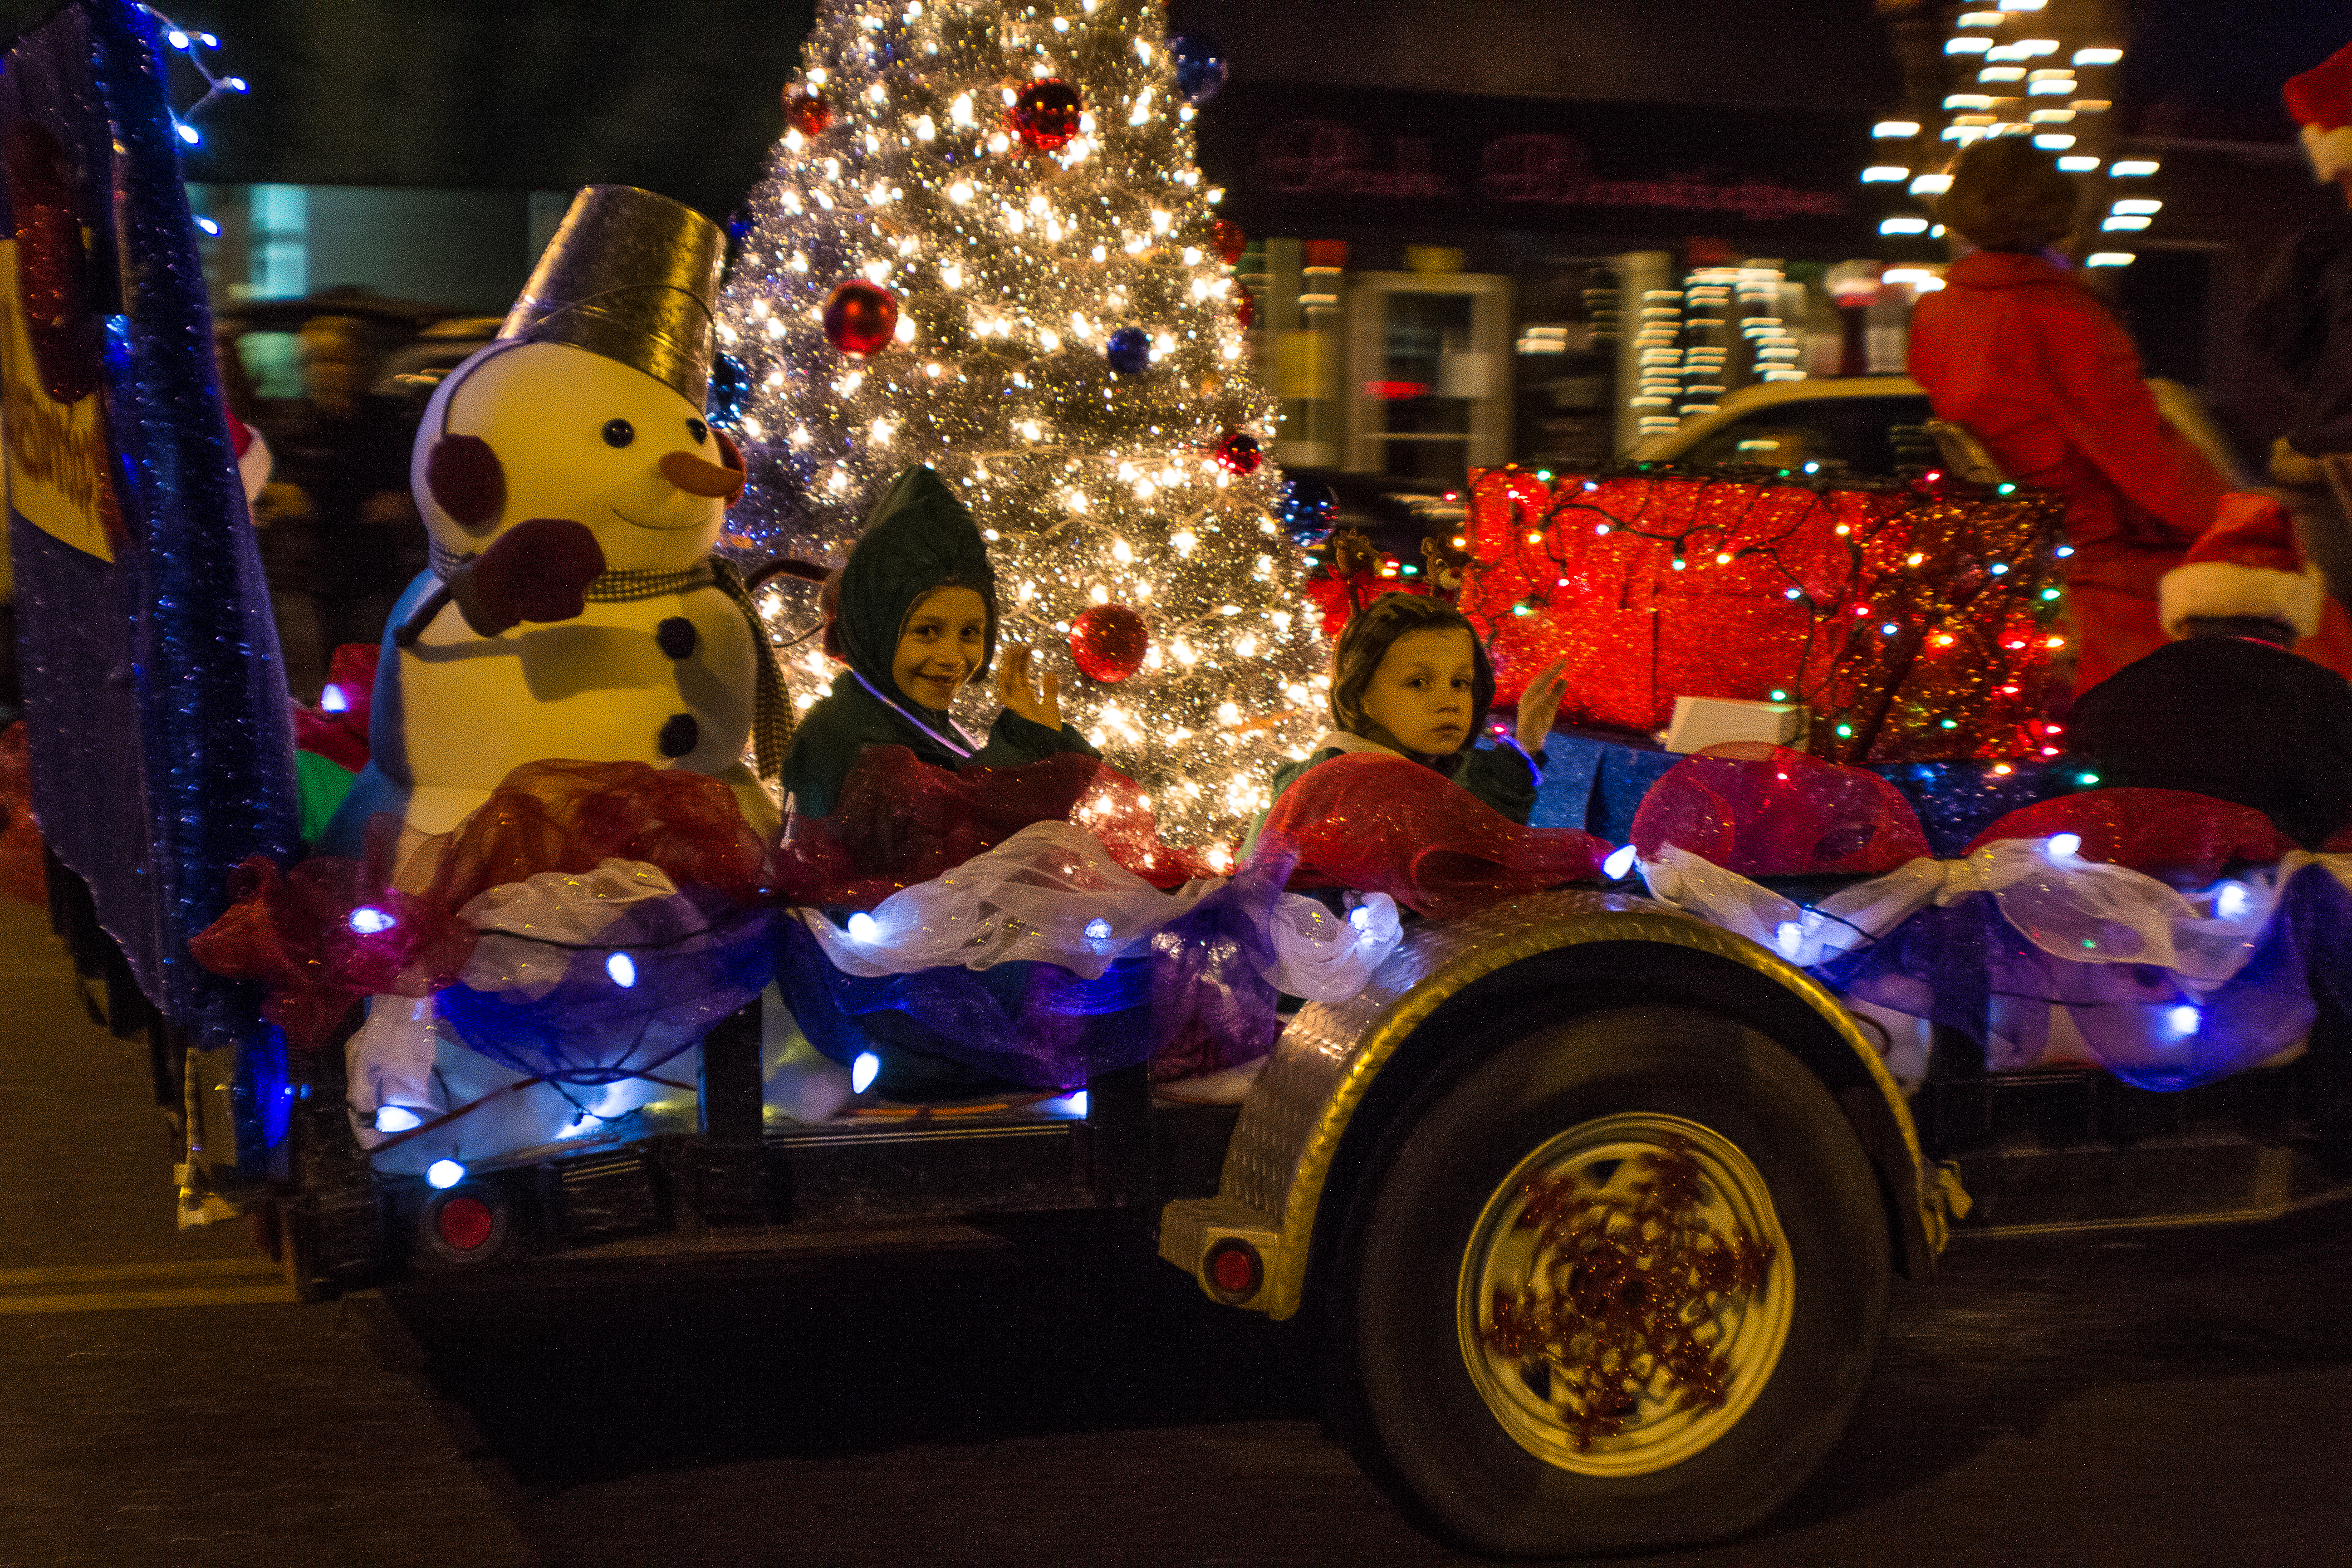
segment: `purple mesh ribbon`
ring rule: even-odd
[[[795,924],[767,910],[736,910],[722,896],[699,889],[632,907],[589,944],[572,949],[560,981],[543,995],[483,991],[460,983],[436,993],[437,1009],[472,1049],[521,1074],[567,1085],[597,1086],[646,1073],[700,1041],[709,1029],[758,995],[772,976],[772,926]]]

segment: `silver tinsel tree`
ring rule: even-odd
[[[1244,358],[1242,290],[1216,247],[1214,201],[1194,162],[1192,108],[1180,97],[1161,5],[1151,0],[1069,0],[1027,6],[966,0],[828,5],[807,44],[793,119],[759,189],[720,308],[720,347],[743,365],[751,389],[737,426],[755,479],[733,525],[749,543],[833,566],[842,562],[873,499],[908,464],[929,464],[967,498],[991,546],[1006,644],[1026,644],[1063,671],[1063,713],[1146,790],[1171,842],[1229,844],[1265,799],[1267,775],[1321,731],[1326,687],[1319,629],[1297,589],[1305,562],[1274,518],[1279,476],[1231,438],[1270,444],[1275,407]],[[1133,675],[1102,682],[1079,671],[1137,626],[1118,606],[1138,614],[1150,641]],[[788,650],[794,700],[805,708],[835,673],[811,638]],[[993,684],[979,682],[961,700],[968,723],[993,717]],[[844,296],[850,353],[827,331],[827,304]]]

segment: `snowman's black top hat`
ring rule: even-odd
[[[639,369],[677,391],[698,409],[705,406],[713,352],[713,301],[724,258],[723,232],[704,215],[657,194],[623,185],[590,185],[580,191],[497,335],[503,340],[569,343]]]

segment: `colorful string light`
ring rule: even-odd
[[[1569,662],[1569,721],[1649,731],[1668,721],[1675,695],[1802,701],[1812,714],[1808,750],[1849,763],[2057,754],[2039,720],[2046,676],[2065,638],[2051,628],[2061,601],[2048,597],[2062,501],[2047,492],[1925,481],[1833,488],[1772,471],[1692,472],[1645,465],[1629,471],[1544,479],[1515,468],[1474,472],[1460,605],[1490,639],[1506,693],[1554,658]]]

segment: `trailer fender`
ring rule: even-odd
[[[1881,1180],[1896,1258],[1914,1277],[1927,1273],[1966,1198],[1924,1156],[1906,1101],[1876,1050],[1830,990],[1784,959],[1740,937],[1650,900],[1617,894],[1564,891],[1528,897],[1465,919],[1423,922],[1354,999],[1304,1007],[1283,1034],[1242,1112],[1227,1152],[1216,1197],[1172,1201],[1162,1211],[1159,1250],[1215,1300],[1286,1319],[1302,1305],[1318,1232],[1334,1174],[1376,1139],[1382,1114],[1367,1100],[1397,1104],[1414,1086],[1381,1076],[1402,1062],[1406,1081],[1438,1072],[1480,1016],[1538,1005],[1580,1013],[1643,1002],[1676,999],[1739,1015],[1777,1037],[1817,1072],[1846,1114]],[[1622,943],[1648,948],[1638,963]]]

